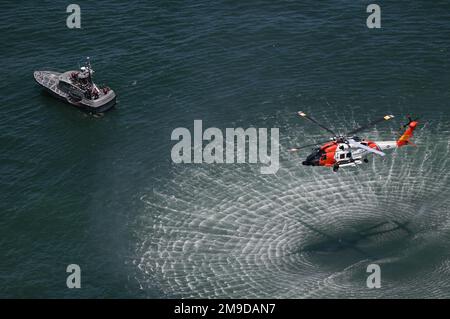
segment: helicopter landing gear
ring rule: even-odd
[[[368,163],[370,161],[366,158],[362,160],[365,162],[363,163]]]
[[[334,165],[333,166],[333,172],[337,172],[339,168],[339,166],[340,165],[336,164]]]

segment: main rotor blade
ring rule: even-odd
[[[385,115],[384,117],[380,118],[369,123],[351,131],[346,134],[348,136],[350,136],[355,134],[368,128],[381,122],[389,120],[395,117],[392,115]]]
[[[287,150],[290,152],[295,152],[300,150],[306,148],[313,146],[318,146],[324,143],[330,142],[332,140],[326,140],[328,141],[317,142],[312,144],[304,145],[296,147],[290,148]]]
[[[325,126],[321,124],[309,116],[305,113],[301,111],[297,112],[297,114],[301,117],[302,117],[306,118],[320,127],[324,129],[333,134],[333,136],[337,136],[337,134],[333,131]]]
[[[318,143],[313,143],[315,144],[310,144],[297,147],[289,148],[288,151],[291,152],[295,152],[305,148],[318,145]]]
[[[355,141],[349,141],[349,144],[351,147],[364,149],[370,152],[377,154],[381,156],[385,156],[385,153],[382,152],[378,150],[367,146],[362,144]]]

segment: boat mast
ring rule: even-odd
[[[92,74],[92,70],[90,61],[90,57],[87,57],[87,60],[86,64],[88,71],[88,79],[91,85],[93,85]]]

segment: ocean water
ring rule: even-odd
[[[82,29],[72,30],[65,26],[67,4],[59,1],[3,1],[0,5],[1,62],[0,101],[0,297],[39,298],[260,298],[445,298],[450,296],[450,183],[449,179],[450,149],[450,4],[446,1],[381,1],[382,29],[367,29],[366,24],[368,1],[114,1],[80,1]],[[280,131],[280,169],[275,175],[261,175],[258,165],[178,165],[171,163],[171,131],[178,127],[193,128],[193,120],[202,119],[205,127],[278,127]],[[385,114],[394,114],[396,119],[367,130],[362,136],[386,141],[395,138],[408,113],[421,118],[414,140],[418,147],[405,147],[384,157],[371,157],[369,164],[333,173],[330,169],[305,167],[300,164],[308,151],[288,155],[286,148],[329,137],[326,132],[294,116],[301,109],[341,133]],[[33,81],[32,71],[46,68],[66,70],[76,67],[86,56],[91,56],[97,83],[107,83],[118,95],[118,107],[101,117],[90,116],[45,94]],[[66,265],[74,263],[81,266],[82,289],[66,288]],[[366,288],[366,267],[373,262],[381,266],[381,289]]]

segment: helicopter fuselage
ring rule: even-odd
[[[321,166],[332,167],[336,165],[340,167],[351,166],[355,166],[359,164],[362,164],[364,159],[370,152],[364,149],[357,148],[353,148],[346,143],[335,141],[331,141],[326,143],[313,151],[302,163],[303,165],[312,166]],[[381,141],[377,142],[368,140],[361,140],[360,143],[374,149],[381,151],[398,148],[397,141]]]

